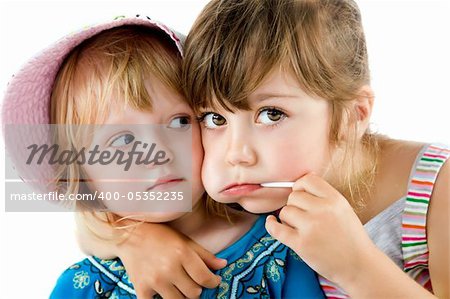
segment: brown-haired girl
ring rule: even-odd
[[[439,297],[449,296],[449,177],[449,147],[437,144],[424,144],[395,140],[370,132],[369,125],[374,99],[371,87],[366,45],[359,9],[353,0],[247,0],[229,1],[213,0],[206,7],[195,23],[187,39],[184,78],[187,93],[200,117],[205,155],[202,172],[203,182],[207,192],[214,200],[224,203],[238,203],[247,211],[257,213],[279,210],[279,223],[273,215],[268,217],[266,226],[271,235],[290,247],[321,275],[321,285],[327,296],[333,298],[351,297],[378,298],[404,297],[423,298],[434,294]],[[293,188],[276,187],[276,182],[293,182]],[[258,188],[251,187],[269,182],[275,182]],[[240,189],[235,188],[230,182],[238,182]]]

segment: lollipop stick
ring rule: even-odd
[[[294,182],[265,182],[267,183],[263,183],[259,184],[263,187],[274,188],[292,188],[294,184]]]

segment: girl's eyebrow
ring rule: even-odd
[[[256,94],[251,96],[251,98],[253,98],[255,102],[263,102],[269,100],[277,99],[292,98],[297,98],[300,96],[298,95],[291,94],[277,93],[259,93],[261,94]]]

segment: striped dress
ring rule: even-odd
[[[401,208],[398,213],[398,222],[398,241],[396,241],[395,234],[395,229],[392,230],[392,246],[396,244],[401,244],[401,249],[397,248],[398,253],[397,264],[412,278],[429,291],[432,291],[432,287],[428,267],[428,261],[429,253],[427,244],[426,225],[428,208],[434,185],[441,168],[450,156],[450,147],[440,144],[431,144],[424,147],[417,157],[416,162],[411,172],[409,184],[405,197],[401,199],[385,210],[392,210]],[[327,298],[348,298],[348,295],[334,283],[320,276],[319,279],[321,286]],[[387,252],[381,248],[390,258],[396,261],[391,252]],[[378,225],[384,222],[378,220]],[[385,231],[391,232],[387,228]],[[394,222],[389,219],[388,222]]]

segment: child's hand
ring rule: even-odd
[[[314,270],[330,280],[335,282],[342,286],[353,280],[375,248],[375,246],[366,233],[359,219],[346,199],[335,189],[320,177],[312,174],[308,174],[297,180],[294,185],[286,206],[281,210],[279,217],[282,223],[278,223],[274,216],[268,216],[266,224],[266,228],[271,235],[292,249]]]
[[[208,268],[216,270],[222,268],[226,265],[226,261],[215,257],[214,255],[183,235],[163,224],[143,224],[137,228],[125,242],[119,245],[118,254],[121,259],[134,286],[138,298],[151,298],[156,292],[164,298],[195,298],[200,296],[202,287],[213,288],[220,284],[221,277],[213,274]]]

